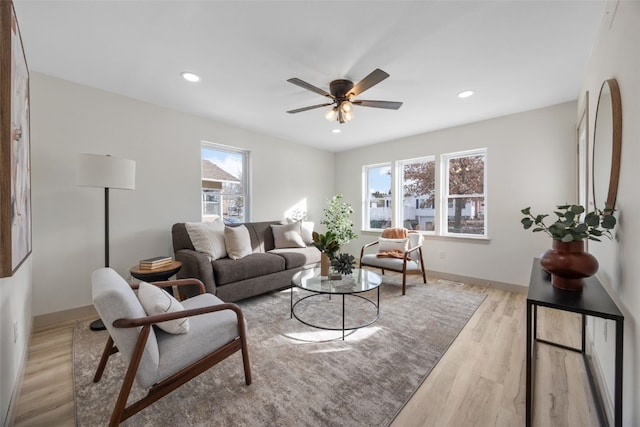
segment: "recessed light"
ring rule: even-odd
[[[183,72],[181,74],[184,79],[190,82],[198,82],[200,79],[201,78],[197,75],[193,73],[189,72]]]
[[[458,93],[457,96],[460,98],[466,98],[471,96],[475,93],[474,92],[473,90],[465,90],[463,91]]]
[[[334,129],[331,131],[335,134],[341,133],[341,130],[339,129]]]

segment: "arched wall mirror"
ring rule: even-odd
[[[610,79],[603,82],[598,99],[594,129],[592,164],[593,201],[595,209],[602,211],[614,209],[616,200],[620,169],[622,125],[621,98],[618,84],[615,79]]]

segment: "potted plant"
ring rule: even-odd
[[[328,272],[331,260],[335,257],[335,255],[340,248],[340,245],[335,234],[331,231],[321,234],[314,231],[312,234],[314,246],[321,252],[321,276],[328,276]]]
[[[349,241],[358,237],[353,231],[353,223],[350,217],[353,213],[353,209],[350,203],[342,201],[343,195],[341,194],[337,194],[327,201],[327,206],[324,210],[324,218],[320,223],[326,226],[327,230],[333,233],[340,246],[349,242]]]
[[[557,206],[555,211],[556,221],[548,227],[544,221],[549,215],[545,214],[535,215],[531,214],[530,207],[520,210],[525,216],[521,220],[524,229],[530,229],[535,225],[532,232],[546,232],[553,240],[552,249],[545,251],[541,257],[541,265],[543,269],[551,274],[552,285],[558,288],[578,291],[582,290],[584,277],[588,277],[596,273],[598,268],[598,262],[592,255],[584,251],[584,240],[600,241],[601,237],[613,238],[611,230],[616,226],[616,220],[611,210],[590,212],[583,216],[585,210],[583,206],[566,204]]]

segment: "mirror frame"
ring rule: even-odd
[[[592,177],[592,192],[594,209],[604,211],[613,211],[615,207],[620,172],[621,154],[622,124],[621,97],[618,83],[616,79],[609,79],[604,81],[601,87],[598,99],[594,128],[591,177]],[[611,96],[611,105],[606,107],[611,107],[612,117],[612,141],[611,164],[609,178],[608,193],[603,207],[598,206],[598,200],[601,200],[603,196],[597,197],[595,193],[595,165],[596,147],[598,142],[596,138],[598,126],[598,113],[600,112],[602,91],[608,86]]]

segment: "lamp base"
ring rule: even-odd
[[[101,319],[97,319],[90,324],[90,330],[95,331],[99,331],[106,330],[106,328],[102,320]]]

